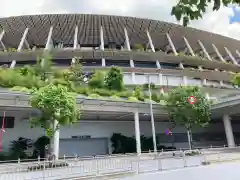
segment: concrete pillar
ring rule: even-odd
[[[230,115],[224,115],[223,118],[224,127],[226,135],[228,146],[229,147],[235,147],[235,142],[233,133],[231,124],[231,120],[229,116]]]
[[[16,64],[16,60],[12,60],[10,67],[10,68],[14,68]]]
[[[139,118],[139,114],[136,110],[136,112],[134,112],[134,117],[135,127],[135,131],[136,145],[137,154],[140,155],[141,153],[141,146],[140,131]]]
[[[75,29],[74,38],[74,42],[73,49],[77,49],[78,47],[77,48],[78,44],[78,26],[76,26]]]
[[[105,67],[106,65],[106,63],[105,58],[102,58],[102,67]]]

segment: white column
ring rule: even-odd
[[[157,153],[157,146],[156,139],[155,124],[153,111],[152,102],[152,101],[151,84],[150,86],[151,82],[151,77],[149,74],[148,79],[148,89],[149,93],[150,107],[151,123],[152,131],[153,139],[153,143],[154,153]]]
[[[235,147],[235,144],[234,137],[232,129],[231,122],[229,115],[224,115],[223,118],[224,127],[226,135],[228,146],[229,147]]]
[[[188,49],[192,56],[195,56],[195,54],[187,39],[186,37],[183,37],[185,43]]]
[[[161,66],[159,61],[157,59],[156,61],[156,65],[158,69],[161,69]]]
[[[103,52],[104,50],[104,38],[103,29],[101,25],[100,30],[100,41],[101,45],[100,43],[100,48]],[[106,65],[105,58],[102,58],[102,66],[105,67]]]
[[[230,49],[229,51],[227,47],[224,47],[225,50],[229,56],[233,63],[233,64],[237,65],[238,64],[235,58],[230,51]]]
[[[54,128],[55,132],[52,140],[53,141],[52,144],[53,142],[52,146],[53,144],[52,148],[53,146],[53,151],[52,151],[56,158],[57,160],[59,156],[59,143],[60,131],[57,126],[58,123],[55,119],[54,124]]]
[[[137,154],[140,155],[141,153],[141,145],[140,132],[139,117],[139,116],[138,112],[134,112],[134,117],[135,127],[135,131],[136,145]]]
[[[18,47],[17,51],[20,52],[22,50],[24,43],[26,39],[26,37],[28,33],[29,28],[26,28],[24,32]]]
[[[224,59],[215,45],[216,44],[212,44],[213,48],[215,51],[217,55],[221,61],[226,62]]]
[[[14,68],[16,64],[16,60],[12,60],[10,67],[10,68]]]
[[[198,43],[203,51],[204,55],[206,56],[208,60],[212,60],[207,51],[203,44],[199,39],[198,42]]]
[[[53,26],[51,26],[49,30],[47,41],[45,46],[45,50],[51,50],[52,46],[53,48],[52,40]]]
[[[166,35],[169,43],[173,52],[176,57],[178,54],[175,47],[169,34],[167,33]]]
[[[146,31],[148,39],[152,52],[155,52],[155,47],[154,47],[152,39],[148,30]]]
[[[4,51],[6,51],[7,50],[3,42],[2,41],[4,34],[5,36],[5,31],[3,30],[0,35],[0,41],[2,48],[3,46]]]
[[[78,26],[75,27],[74,41],[73,49],[77,49],[78,47]]]

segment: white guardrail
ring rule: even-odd
[[[19,161],[18,163],[6,162],[0,162],[0,180],[48,180],[71,179],[90,179],[94,178],[98,179],[104,176],[108,176],[112,177],[117,176],[126,176],[132,174],[146,173],[150,172],[176,169],[206,165],[213,163],[236,160],[240,160],[240,147],[234,148],[215,148],[198,150],[188,151],[159,152],[157,153],[143,153],[140,155],[132,154],[118,155],[104,156],[86,157],[82,158],[76,157],[68,157],[66,156],[56,161],[49,161],[45,160],[41,161],[40,159],[34,161],[28,162]]]

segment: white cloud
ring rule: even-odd
[[[68,1],[64,0],[40,0],[36,1],[28,0],[1,0],[1,7],[0,16],[10,16],[32,14],[60,13],[86,13],[105,14],[120,15],[131,16],[135,16],[145,18],[149,18],[171,22],[176,22],[175,18],[170,15],[172,5],[174,5],[177,0],[135,0],[71,0]],[[240,39],[240,23],[229,24],[229,17],[233,16],[233,12],[232,7],[223,7],[217,12],[212,12],[209,8],[209,11],[205,14],[203,19],[193,22],[191,26],[201,29],[231,37],[235,38]]]

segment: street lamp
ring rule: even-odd
[[[154,153],[157,153],[156,136],[155,129],[154,117],[153,113],[152,100],[151,85],[151,78],[149,74],[148,77],[148,89],[149,93],[150,107],[151,123],[152,129],[153,139]]]

